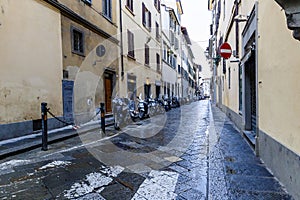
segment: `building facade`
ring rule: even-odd
[[[297,41],[286,27],[285,14],[279,5],[273,0],[261,1],[219,1],[208,1],[213,11],[213,41],[211,58],[214,65],[214,95],[218,106],[233,120],[255,149],[257,154],[280,181],[284,184],[288,191],[295,199],[299,199],[300,176],[298,172],[300,164],[299,134],[300,128],[298,124],[299,112],[300,107],[298,101],[300,94],[296,92],[299,88],[299,78],[298,80],[300,58],[296,55],[300,47]],[[230,43],[234,54],[227,60],[218,57],[218,47],[225,42]],[[270,24],[270,19],[275,22]]]
[[[119,96],[123,97],[134,98],[141,94],[142,98],[157,97],[161,92],[161,36],[161,21],[160,17],[161,10],[159,1],[137,1],[129,0],[127,1],[122,1],[122,11],[121,9],[122,20],[121,24],[122,28],[121,34],[123,38],[123,55],[124,75],[120,83]]]
[[[61,33],[63,60],[62,58],[63,68],[62,92],[63,102],[63,116],[66,121],[71,122],[75,121],[76,124],[81,124],[91,120],[95,113],[95,109],[100,107],[100,102],[105,103],[105,109],[107,113],[111,113],[112,109],[111,101],[114,89],[118,82],[117,75],[119,72],[119,41],[117,37],[119,20],[117,11],[118,3],[116,0],[103,0],[99,1],[83,0],[78,1],[66,0],[53,1],[51,0],[44,0],[49,4],[56,7],[61,12]]]
[[[1,115],[0,120],[0,140],[12,138],[32,133],[41,128],[41,102],[47,102],[53,113],[58,116],[62,116],[63,112],[61,87],[62,89],[62,54],[61,31],[61,16],[59,10],[43,1],[23,0],[25,1],[11,1],[5,0],[0,2],[0,6],[2,9],[0,16],[0,35],[1,39],[0,48],[1,70],[0,77],[0,111]],[[49,122],[49,128],[54,128],[62,125],[50,119]]]

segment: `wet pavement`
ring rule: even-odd
[[[83,200],[98,199],[139,199],[143,200],[164,199],[246,199],[292,199],[280,184],[265,167],[263,163],[255,156],[253,151],[228,118],[218,108],[211,106],[209,101],[205,100],[182,106],[167,113],[129,125],[120,131],[108,130],[105,135],[98,130],[94,130],[76,137],[64,141],[51,144],[48,151],[33,150],[0,160],[0,199],[79,199]]]

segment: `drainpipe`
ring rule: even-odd
[[[122,0],[119,0],[119,7],[120,15],[119,13],[120,29],[120,49],[121,65],[121,78],[123,81],[124,77],[124,65],[123,50],[123,29],[122,24],[123,26],[122,19]]]
[[[235,26],[236,30],[236,38],[235,36],[236,42],[236,50],[235,48],[236,52],[236,56],[239,56],[239,23],[237,20]],[[235,16],[238,16],[239,12],[238,7],[239,3],[238,0],[235,0]]]
[[[258,78],[258,64],[259,66],[258,57],[258,41],[259,37],[258,20],[258,2],[256,2],[255,5],[255,17],[256,23],[255,40],[255,52],[255,67],[256,85],[255,83],[256,87],[256,129],[255,146],[255,150],[256,156],[259,156],[259,129],[260,131],[259,124],[259,95]]]

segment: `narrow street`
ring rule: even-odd
[[[50,144],[48,152],[37,149],[1,160],[0,165],[0,199],[87,199],[137,199],[141,200],[168,199],[248,199],[291,199],[282,186],[266,168],[228,118],[208,100],[199,101],[173,109],[165,114],[131,124],[119,131],[108,129],[105,137],[98,131],[90,132],[61,142]]]

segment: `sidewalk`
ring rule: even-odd
[[[0,141],[0,159],[2,159],[12,155],[14,155],[30,150],[37,148],[41,148],[42,142],[42,134],[43,133],[39,132],[37,133],[28,135],[20,137],[7,140]],[[86,133],[86,132],[95,130],[100,129],[101,120],[96,120],[87,123],[77,128],[71,125],[56,129],[52,130],[48,130],[48,144],[49,144],[67,139],[73,137],[78,136],[78,134]],[[113,121],[113,117],[108,117],[110,118],[106,118],[106,127],[108,126],[112,126],[114,122]]]
[[[282,185],[267,168],[261,159],[255,156],[254,150],[238,130],[230,119],[218,108],[214,105],[211,106],[209,145],[209,180],[209,199],[248,199],[286,199],[288,200],[293,199],[286,191]]]

